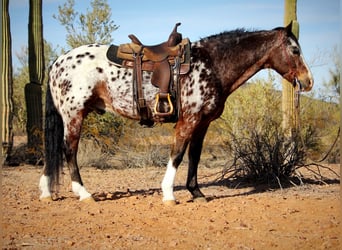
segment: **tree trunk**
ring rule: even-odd
[[[29,25],[28,24],[29,60],[28,62],[29,66],[30,83],[25,86],[25,95],[27,111],[27,121],[28,149],[29,154],[30,152],[29,161],[35,164],[43,159],[43,148],[42,103],[42,90],[41,86],[43,82],[44,72],[45,68],[44,63],[44,49],[43,36],[42,13],[42,0],[30,0]]]
[[[295,99],[295,93],[294,88],[291,83],[283,79],[282,84],[283,91],[282,92],[282,100],[283,122],[283,127],[288,134],[291,135],[297,130],[298,124],[298,112],[296,112]],[[292,21],[292,31],[295,36],[299,39],[299,24],[297,21],[297,0],[285,0],[284,26],[289,25]]]
[[[2,147],[1,154],[5,160],[10,153],[13,145],[12,119],[13,109],[12,95],[13,93],[12,66],[11,39],[10,25],[9,8],[9,0],[2,0],[1,8],[2,16],[2,35],[1,40],[2,44],[2,48],[1,75],[1,136]]]

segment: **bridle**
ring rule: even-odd
[[[301,82],[298,80],[296,72],[296,66],[293,60],[291,60],[286,50],[287,49],[286,45],[282,42],[285,36],[281,31],[279,36],[280,36],[281,45],[284,55],[285,53],[285,58],[290,68],[290,70],[287,74],[293,75],[294,79],[293,81],[293,85],[296,90],[295,91],[295,98],[294,100],[296,109],[297,108],[299,108],[300,100],[300,95],[303,90],[303,86]]]

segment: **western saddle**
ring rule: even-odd
[[[190,42],[188,38],[183,39],[181,34],[177,32],[177,27],[181,24],[177,22],[167,41],[157,45],[148,46],[143,44],[136,36],[132,34],[128,36],[132,42],[126,44],[122,44],[118,46],[112,45],[107,52],[108,59],[124,67],[133,68],[133,91],[134,101],[136,104],[137,110],[141,118],[140,125],[152,126],[155,121],[165,122],[178,119],[180,106],[180,98],[179,75],[188,73],[190,66]],[[152,72],[151,83],[160,89],[156,96],[153,115],[151,109],[147,106],[142,85],[142,71],[147,71]]]

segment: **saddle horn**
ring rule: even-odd
[[[178,44],[182,41],[182,34],[178,32],[177,31],[177,27],[181,25],[181,23],[176,23],[176,24],[168,39],[167,45],[169,46],[167,47],[172,47],[177,45]]]

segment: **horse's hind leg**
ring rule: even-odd
[[[65,133],[64,138],[64,152],[66,157],[67,165],[69,169],[72,183],[72,190],[75,194],[81,200],[92,200],[92,196],[85,188],[82,181],[77,162],[77,154],[79,141],[81,132],[81,128],[83,119],[83,115],[79,115],[74,118],[66,125],[64,129]]]

